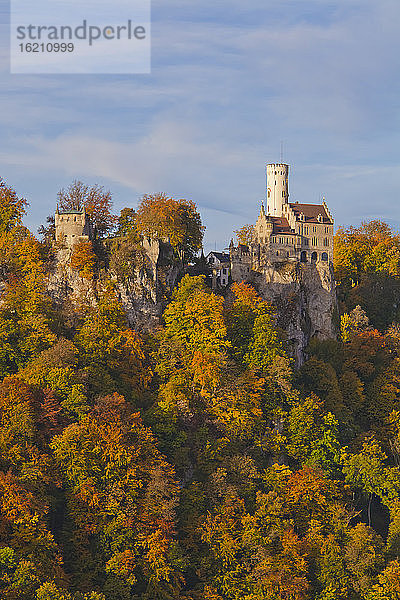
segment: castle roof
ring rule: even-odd
[[[302,212],[305,218],[305,222],[315,223],[319,222],[317,218],[321,214],[323,218],[323,223],[327,223],[331,224],[332,222],[328,215],[324,205],[314,204],[302,204],[297,202],[295,203],[290,203],[290,206],[294,212],[297,219]]]
[[[285,217],[274,217],[270,216],[269,219],[271,219],[273,223],[273,233],[275,234],[296,235],[296,234],[291,228],[289,223]]]

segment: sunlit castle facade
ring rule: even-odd
[[[289,165],[280,163],[267,164],[267,171],[266,207],[262,205],[254,230],[253,239],[249,245],[239,244],[236,248],[232,240],[230,245],[231,273],[232,280],[237,281],[245,280],[250,277],[251,271],[276,263],[285,262],[311,263],[329,266],[333,258],[333,230],[334,220],[325,202],[321,204],[307,204],[296,202],[289,202],[289,188],[288,183]]]
[[[286,260],[295,260],[301,262],[331,262],[333,257],[333,228],[334,220],[325,202],[321,204],[306,204],[295,202],[289,202],[289,192],[288,185],[289,165],[277,163],[267,165],[267,208],[262,207],[254,229],[254,238],[252,246],[252,255],[259,253],[259,258],[268,257],[271,262]]]

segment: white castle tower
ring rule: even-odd
[[[266,170],[267,176],[267,214],[270,216],[281,217],[283,213],[283,205],[288,204],[289,198],[288,186],[289,164],[274,163],[272,164],[267,164]]]

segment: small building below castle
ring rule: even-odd
[[[220,287],[224,287],[228,284],[229,280],[230,272],[230,261],[231,263],[230,255],[224,252],[219,252],[213,251],[208,254],[206,258],[206,262],[212,274],[212,285],[213,289]]]

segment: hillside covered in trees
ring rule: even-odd
[[[79,186],[59,193],[64,209],[84,203],[97,226],[98,241],[77,246],[70,265],[86,280],[102,277],[98,303],[69,311],[56,307],[48,293],[47,282],[52,256],[52,219],[41,231],[41,242],[21,224],[27,204],[0,180],[0,382],[0,598],[8,600],[396,600],[400,599],[400,237],[379,221],[362,224],[359,228],[339,229],[336,236],[336,274],[340,315],[337,340],[310,341],[305,364],[295,371],[282,332],[275,327],[274,309],[249,284],[233,284],[225,297],[213,293],[192,266],[167,301],[162,324],[149,333],[130,329],[109,271],[128,278],[133,263],[143,259],[140,241],[144,234],[170,238],[174,260],[185,268],[201,246],[203,228],[194,203],[160,196],[145,196],[138,210],[124,209],[118,219],[112,216],[111,196]]]

